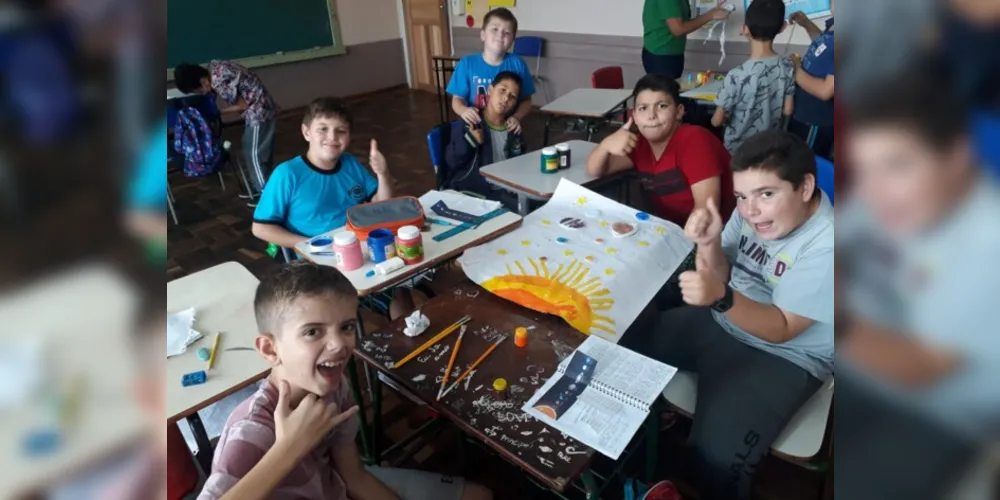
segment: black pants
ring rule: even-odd
[[[769,452],[771,446],[797,411],[821,387],[821,381],[793,363],[740,342],[719,326],[708,307],[683,306],[678,308],[641,316],[622,338],[621,345],[655,359],[698,375],[698,402],[691,431],[696,479],[703,500],[749,499],[752,478],[757,465]]]
[[[790,119],[788,127],[788,131],[800,137],[808,143],[815,154],[828,160],[833,160],[834,130],[832,126],[816,126],[814,130],[813,125],[793,119]]]
[[[642,61],[644,69],[647,74],[662,74],[674,79],[681,77],[684,69],[685,57],[683,54],[677,55],[658,55],[650,52],[644,48],[642,51]]]

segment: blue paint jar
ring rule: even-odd
[[[395,238],[393,233],[387,229],[378,229],[369,233],[367,243],[369,249],[369,253],[372,261],[377,264],[383,262],[389,258],[394,257],[396,253]]]

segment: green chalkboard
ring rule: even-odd
[[[335,0],[168,0],[168,38],[167,67],[172,68],[181,62],[205,63],[213,59],[238,60],[249,66],[257,66],[343,53],[339,36],[335,10]]]

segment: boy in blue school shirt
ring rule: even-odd
[[[521,121],[531,109],[531,97],[535,92],[532,76],[526,64],[519,56],[508,53],[513,45],[517,29],[517,21],[512,12],[505,8],[498,8],[487,13],[483,20],[481,39],[484,44],[483,52],[463,57],[457,65],[446,90],[452,97],[452,109],[464,121],[471,126],[481,123],[481,110],[485,109],[488,98],[488,90],[494,79],[500,72],[509,71],[518,75],[523,82],[520,94],[521,101],[516,110],[506,121],[506,128],[517,134],[521,134]]]
[[[794,110],[788,130],[806,140],[817,155],[831,159],[834,135],[834,17],[827,20],[823,31],[800,10],[790,15],[790,20],[806,29],[812,41],[805,55],[797,66],[795,76],[797,87],[795,95]],[[833,1],[831,1],[831,14],[833,11]]]
[[[309,145],[307,152],[281,164],[274,170],[264,188],[254,213],[252,232],[259,239],[290,249],[301,242],[346,225],[347,209],[368,201],[384,201],[393,197],[393,180],[389,174],[385,157],[378,149],[376,141],[372,139],[369,160],[374,177],[362,165],[355,156],[347,151],[354,120],[345,101],[337,98],[322,97],[313,101],[308,108],[302,122],[302,133]],[[396,287],[390,309],[390,318],[394,319],[407,313],[413,306],[409,290]]]

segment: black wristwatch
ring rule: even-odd
[[[733,290],[727,283],[725,286],[725,292],[723,297],[719,299],[710,306],[712,309],[721,313],[724,313],[731,309],[733,305]]]

